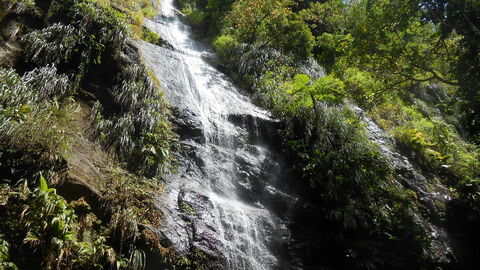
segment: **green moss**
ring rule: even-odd
[[[141,39],[142,39],[147,42],[158,45],[161,45],[161,40],[158,34],[152,31],[146,27],[142,27],[142,34]]]
[[[185,202],[181,202],[179,206],[180,207],[180,211],[188,215],[196,215],[196,210],[189,204]]]
[[[144,0],[111,0],[110,2],[111,6],[123,13],[130,30],[131,35],[136,38],[143,38],[143,22],[144,18],[153,18],[157,14],[157,10],[156,1]]]

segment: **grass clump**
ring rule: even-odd
[[[36,30],[28,34],[24,37],[24,41],[26,44],[26,55],[33,61],[40,65],[50,63],[56,63],[56,64],[70,60],[71,55],[75,49],[75,48],[81,41],[79,34],[73,26],[69,25],[64,25],[60,23],[56,23],[41,30]]]
[[[112,94],[115,103],[120,109],[118,114],[103,117],[104,113],[100,103],[96,104],[94,113],[92,114],[94,123],[94,136],[100,139],[105,146],[116,151],[121,159],[127,162],[131,170],[138,172],[151,177],[168,172],[173,168],[174,152],[177,139],[168,118],[168,109],[155,83],[143,68],[136,64],[123,71],[119,76],[119,84],[112,89]]]
[[[111,51],[120,50],[125,41],[127,28],[123,22],[121,13],[108,6],[104,6],[93,0],[73,0],[63,1],[53,0],[49,6],[46,25],[38,29],[33,29],[21,37],[25,47],[25,54],[27,59],[40,66],[51,64],[61,64],[63,72],[74,78],[74,88],[79,87],[82,80],[92,64],[100,64],[107,48]]]
[[[0,70],[0,157],[2,161],[0,165],[10,176],[25,177],[21,172],[27,167],[35,164],[30,172],[34,172],[33,168],[45,168],[62,166],[59,155],[68,147],[68,132],[70,128],[70,112],[75,108],[70,100],[58,101],[67,92],[69,87],[68,79],[63,75],[57,75],[55,67],[51,66],[27,72],[22,78],[14,70]]]
[[[133,216],[137,217],[139,223],[147,225],[158,225],[160,218],[157,210],[153,207],[156,194],[161,193],[163,188],[159,181],[146,178],[140,178],[119,170],[113,172],[102,189],[104,198],[104,208],[112,212],[123,211],[132,211],[134,212]]]
[[[19,14],[24,12],[33,10],[35,6],[35,2],[32,0],[3,0],[0,4],[1,9],[0,14],[0,19],[3,19],[7,14],[12,13]]]

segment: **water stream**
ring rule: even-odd
[[[279,193],[273,186],[282,170],[282,164],[268,146],[269,142],[270,127],[276,123],[267,112],[253,105],[246,96],[241,93],[226,76],[217,70],[211,63],[215,59],[215,55],[208,47],[192,38],[190,29],[183,21],[173,5],[173,0],[162,0],[161,5],[161,14],[154,20],[146,20],[145,25],[157,33],[172,45],[173,49],[164,48],[144,42],[139,44],[144,59],[160,81],[167,98],[173,107],[174,112],[178,117],[176,125],[179,129],[184,150],[179,173],[172,176],[166,187],[163,197],[159,199],[159,207],[165,212],[164,229],[161,233],[178,251],[186,253],[199,250],[218,260],[210,269],[269,269],[288,268],[278,255],[278,250],[288,238],[286,229],[282,222],[264,206],[263,199],[270,193]]]
[[[183,255],[201,252],[209,257],[209,269],[261,270],[272,269],[302,269],[302,264],[292,254],[292,242],[288,227],[288,212],[290,207],[305,207],[299,199],[285,192],[284,183],[288,181],[288,169],[281,157],[275,150],[279,148],[274,135],[277,123],[268,112],[257,107],[222,73],[215,68],[216,57],[209,47],[193,38],[190,27],[183,22],[181,13],[176,10],[172,0],[162,0],[161,13],[153,20],[146,20],[144,24],[172,46],[161,47],[139,40],[138,45],[146,64],[160,81],[175,116],[175,125],[180,136],[183,149],[179,172],[168,179],[163,195],[158,201],[158,206],[165,214],[162,227],[157,233],[162,236],[164,246],[172,246]],[[365,117],[361,109],[351,104],[352,109],[360,115],[366,125],[367,134],[392,165],[397,174],[399,187],[413,190],[427,210],[427,214],[415,214],[418,221],[431,236],[432,244],[429,256],[441,261],[448,261],[451,254],[448,233],[443,229],[444,217],[436,205],[444,205],[451,199],[448,191],[434,178],[426,178],[396,149],[394,141],[372,121]],[[297,245],[296,252],[303,253],[302,247]]]

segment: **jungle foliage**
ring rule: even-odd
[[[479,62],[480,7],[477,1],[383,0],[353,1],[331,0],[316,1],[304,0],[244,0],[230,1],[180,0],[180,4],[192,24],[211,41],[231,77],[252,91],[260,104],[272,110],[285,124],[282,134],[285,150],[294,160],[303,182],[313,198],[328,209],[319,214],[320,224],[329,224],[318,241],[329,247],[316,253],[326,255],[317,261],[331,267],[342,269],[380,269],[433,268],[427,258],[418,255],[426,248],[426,235],[416,226],[410,213],[417,207],[415,192],[389,188],[388,179],[395,178],[374,145],[369,143],[358,117],[350,108],[349,101],[355,102],[384,129],[389,132],[406,155],[424,172],[434,175],[450,188],[455,198],[447,207],[451,220],[451,228],[474,247],[480,236],[478,226],[480,219],[480,154],[478,146],[479,122]],[[325,75],[311,72],[312,58],[323,66]],[[406,253],[388,254],[383,251],[402,249]],[[388,213],[389,218],[377,216],[378,213]],[[478,254],[478,249],[472,248],[474,254]]]
[[[91,73],[117,60],[119,52],[126,47],[126,38],[130,30],[126,22],[128,12],[141,11],[147,7],[146,2],[140,5],[136,2],[125,2],[93,1],[52,1],[47,11],[46,22],[44,26],[27,30],[21,39],[25,46],[25,55],[28,61],[40,67],[47,66],[60,69],[63,74],[63,82],[70,80],[72,85],[68,90],[70,95],[77,93],[79,89],[90,89],[92,84],[99,84],[107,82],[92,82]],[[105,145],[118,153],[120,158],[129,164],[131,169],[151,176],[168,171],[173,157],[171,149],[175,141],[175,137],[168,123],[168,111],[165,101],[162,99],[158,85],[154,83],[140,63],[132,63],[130,68],[119,67],[108,75],[113,78],[109,84],[117,86],[103,90],[107,93],[95,93],[100,97],[98,106],[93,119],[96,123],[94,133]],[[105,103],[115,107],[115,112],[107,114],[100,109]],[[130,123],[132,127],[113,127],[111,123]],[[131,141],[131,136],[144,137],[138,141]],[[125,14],[113,7],[130,10]],[[55,84],[50,84],[50,89],[55,89]]]
[[[6,37],[15,43],[1,46],[17,46],[14,64],[0,62],[0,269],[69,269],[145,269],[146,253],[138,248],[146,240],[140,228],[157,223],[160,217],[152,205],[156,193],[161,192],[160,177],[174,168],[174,154],[177,140],[170,123],[168,106],[162,96],[158,83],[152,79],[130,42],[131,38],[146,38],[142,23],[143,16],[153,16],[155,8],[150,1],[104,0],[1,0],[0,5],[0,18],[2,41]],[[96,205],[90,205],[83,199],[66,201],[51,185],[61,186],[70,179],[66,157],[80,132],[78,125],[79,101],[90,106],[91,115],[90,134],[83,135],[99,142],[111,156],[104,160],[119,171],[105,171],[106,179],[99,183]]]
[[[472,0],[177,0],[187,20],[211,41],[225,68],[235,80],[251,90],[257,102],[270,110],[283,124],[280,134],[283,146],[299,177],[289,184],[298,188],[306,200],[320,208],[303,226],[313,227],[311,254],[300,254],[304,266],[331,269],[413,269],[456,268],[455,261],[450,265],[440,265],[428,256],[430,238],[414,214],[425,211],[414,191],[396,185],[397,177],[379,150],[369,139],[359,116],[352,108],[351,102],[358,104],[364,112],[392,136],[399,148],[422,172],[433,176],[449,187],[453,200],[445,207],[451,231],[467,244],[473,259],[480,254],[480,150],[480,3]],[[168,106],[161,96],[159,87],[136,57],[134,48],[129,45],[128,36],[159,44],[162,38],[143,27],[143,18],[153,16],[155,7],[147,0],[1,0],[0,8],[1,35],[15,41],[22,54],[12,67],[0,62],[0,268],[15,269],[32,256],[27,268],[62,269],[142,269],[145,265],[145,253],[135,247],[141,236],[138,224],[150,224],[158,220],[150,206],[154,190],[161,190],[154,178],[173,169],[177,139],[170,124]],[[47,185],[58,181],[66,165],[62,155],[71,147],[73,115],[78,109],[75,99],[83,99],[93,107],[91,135],[125,164],[118,165],[129,171],[111,172],[102,189],[104,217],[94,214],[90,206],[82,200],[68,202]],[[178,266],[196,266],[172,255]]]

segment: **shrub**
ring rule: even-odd
[[[114,48],[120,47],[123,43],[126,37],[126,27],[124,23],[124,16],[120,13],[109,6],[103,7],[94,1],[83,0],[76,0],[71,12],[73,13],[72,22],[77,28],[85,33],[91,33],[89,42],[90,48],[99,49],[100,44],[112,46]]]
[[[14,263],[10,262],[9,261],[9,256],[10,258],[9,251],[9,243],[6,241],[2,239],[1,234],[0,236],[0,268],[6,270],[16,270],[18,269],[16,265]]]
[[[106,47],[114,51],[120,48],[123,44],[125,40],[127,31],[124,22],[123,15],[109,6],[105,6],[101,2],[90,0],[70,0],[66,3],[55,0],[50,5],[47,21],[51,23],[42,29],[34,30],[24,36],[22,39],[25,44],[26,56],[38,65],[57,64],[68,64],[61,66],[67,69],[63,72],[74,74],[74,86],[78,87],[90,64],[92,63],[99,64]]]
[[[58,23],[56,23],[41,30],[35,30],[24,36],[23,40],[25,44],[26,56],[36,63],[40,65],[64,63],[70,60],[72,54],[77,46],[83,42],[83,38],[75,27]]]
[[[46,268],[51,268],[55,262],[59,267],[71,253],[70,249],[73,249],[76,241],[74,234],[77,229],[76,220],[77,218],[73,210],[63,198],[56,194],[55,190],[48,187],[45,179],[41,176],[39,180],[39,185],[31,195],[32,197],[28,207],[24,211],[22,218],[25,226],[28,230],[24,242],[40,249],[43,257]]]
[[[321,77],[312,82],[309,76],[304,74],[298,74],[291,78],[286,78],[281,75],[274,75],[274,73],[268,73],[260,83],[260,94],[263,98],[266,105],[273,108],[273,110],[279,113],[284,117],[298,117],[300,118],[319,117],[321,112],[318,107],[325,103],[332,104],[338,104],[344,99],[344,92],[343,83],[332,75]]]
[[[315,222],[322,225],[322,233],[318,235],[315,241],[328,242],[329,250],[321,249],[333,268],[355,268],[362,269],[375,266],[386,268],[422,264],[417,255],[428,245],[426,232],[416,221],[414,214],[417,210],[414,197],[395,183],[391,169],[376,147],[366,135],[358,116],[341,103],[344,93],[343,83],[332,75],[319,78],[313,82],[307,75],[299,74],[291,78],[290,69],[285,68],[276,74],[272,72],[265,75],[257,88],[257,96],[286,126],[280,131],[284,144],[284,149],[289,156],[296,170],[301,176],[301,182],[292,183],[295,187],[302,186],[301,190],[305,190],[304,198],[321,207],[316,213]],[[410,248],[401,254],[389,254],[386,250],[407,244]],[[400,262],[399,258],[406,260]]]
[[[104,118],[101,104],[97,102],[92,115],[94,136],[101,139],[104,146],[116,151],[121,159],[127,162],[131,170],[137,171],[149,176],[154,176],[167,172],[173,168],[174,155],[173,151],[177,140],[168,117],[168,108],[157,87],[144,69],[136,64],[123,71],[118,80],[120,84],[116,85],[112,90],[115,104],[121,108],[119,113]]]
[[[122,160],[128,163],[130,169],[150,176],[165,172],[172,168],[173,155],[172,151],[175,137],[168,119],[168,109],[160,95],[159,90],[143,68],[136,64],[128,69],[124,70],[113,81],[118,84],[109,90],[114,103],[120,110],[105,117],[101,115],[107,115],[101,108],[100,104],[96,105],[94,132],[96,137],[101,139],[104,146],[117,152]],[[26,35],[23,39],[26,45],[28,57],[35,62],[43,65],[51,62],[64,64],[74,76],[73,90],[81,85],[83,77],[92,64],[101,64],[101,59],[107,47],[113,55],[124,45],[126,30],[122,16],[104,1],[82,0],[70,0],[71,6],[54,1],[49,9],[49,21],[59,20],[63,23],[54,23],[41,30],[35,30]],[[58,80],[50,80],[49,89],[42,87],[45,92],[52,91],[52,87],[59,90],[66,77]],[[134,2],[121,2],[127,7],[136,10],[149,7],[152,5],[143,1],[139,7],[134,7]],[[144,30],[145,38],[156,43],[160,40],[154,32]],[[48,73],[42,76],[47,79]],[[42,81],[35,83],[41,85]]]
[[[334,68],[337,60],[339,58],[347,52],[353,40],[349,34],[345,35],[341,34],[333,34],[325,32],[320,35],[316,37],[314,49],[315,53],[316,51],[315,57],[320,63],[330,70]]]
[[[376,93],[382,89],[382,83],[376,80],[374,76],[370,72],[362,71],[356,68],[348,68],[342,72],[343,81],[347,90],[348,96],[360,104],[364,106],[371,106],[377,97]]]
[[[300,58],[305,58],[310,56],[315,42],[315,38],[312,34],[310,29],[300,17],[291,10],[294,5],[294,1],[283,1],[265,0],[261,1],[255,0],[235,1],[232,8],[225,17],[225,23],[224,32],[234,36],[240,43],[245,43],[249,46],[257,46],[261,48],[271,47],[286,54],[291,54]]]
[[[272,45],[280,50],[286,54],[292,54],[301,58],[306,58],[312,56],[311,52],[314,46],[315,38],[312,34],[308,26],[301,20],[295,16],[287,20],[282,23],[280,32],[275,34],[279,35],[276,40],[272,42]]]
[[[238,43],[233,36],[227,35],[220,35],[214,40],[213,45],[214,48],[217,53],[221,58],[226,59],[229,57],[238,45]]]
[[[114,171],[109,179],[105,182],[105,186],[103,194],[104,198],[104,206],[108,211],[112,211],[112,215],[123,209],[128,209],[133,210],[135,215],[138,219],[138,222],[144,224],[156,225],[159,220],[158,209],[152,208],[156,194],[162,190],[162,186],[157,179],[150,179],[142,177],[138,177],[121,171]],[[116,209],[121,206],[121,209]]]
[[[2,11],[0,11],[0,20],[4,14],[4,13],[11,12],[19,14],[25,11],[30,10],[35,6],[35,2],[32,0],[3,0],[0,4],[1,9],[2,7]]]
[[[116,218],[130,224],[129,230],[135,232],[135,237],[121,237],[126,248],[120,248],[118,254],[106,244],[115,241],[111,238],[107,241],[105,228],[100,225],[88,205],[77,202],[68,203],[52,189],[48,187],[44,178],[40,178],[40,185],[31,193],[26,181],[23,189],[14,185],[23,183],[22,179],[37,179],[37,175],[54,175],[56,179],[60,178],[66,165],[62,155],[72,137],[72,114],[77,109],[71,96],[79,86],[88,91],[89,83],[83,77],[93,65],[101,65],[103,58],[112,59],[125,44],[125,15],[110,6],[110,0],[55,0],[39,2],[41,14],[34,18],[18,17],[27,25],[28,33],[22,37],[27,63],[39,66],[21,76],[13,70],[0,69],[0,170],[2,174],[0,190],[0,230],[11,232],[7,238],[12,245],[11,253],[16,257],[10,259],[23,264],[26,255],[38,258],[30,263],[39,265],[41,260],[45,269],[142,269],[145,265],[145,253],[134,248],[138,230],[138,222],[131,217],[140,213],[148,217],[151,208],[137,206],[151,205],[138,199],[148,197],[144,188],[154,181],[147,179],[138,180],[135,190],[130,190],[128,202],[132,209],[119,212]],[[110,126],[118,129],[101,134],[104,143],[118,146],[125,160],[134,161],[132,167],[153,175],[171,168],[173,134],[168,117],[168,110],[160,95],[159,90],[142,69],[136,65],[112,80],[118,85],[109,90],[120,111],[106,113]],[[32,1],[13,0],[1,2],[0,21],[9,13],[18,11],[17,5]],[[0,268],[10,267],[7,261],[8,244],[0,238]],[[143,0],[135,9],[138,14],[153,14],[151,1]],[[120,130],[125,127],[131,141],[119,141],[125,138]],[[137,5],[140,1],[120,0],[131,5]],[[122,230],[121,226],[112,222],[113,230]],[[3,9],[6,2],[13,3],[7,11]],[[128,180],[132,182],[137,181],[137,177],[131,176]],[[43,8],[49,6],[46,15]],[[118,206],[126,210],[126,204]],[[134,126],[133,132],[128,123]],[[111,137],[120,134],[118,138]]]
[[[408,106],[403,102],[399,100],[393,100],[395,101],[385,102],[376,107],[373,114],[383,128],[392,133],[395,138],[416,153],[418,160],[427,168],[435,172],[448,171],[451,177],[459,179],[474,178],[479,176],[476,171],[480,163],[476,160],[478,156],[478,150],[475,146],[464,141],[458,133],[456,128],[444,120],[439,111],[435,112],[429,110],[430,115],[425,115],[419,109],[417,104]]]
[[[21,77],[12,70],[0,70],[0,153],[3,161],[0,166],[10,166],[10,171],[14,173],[17,166],[22,166],[20,160],[27,162],[33,157],[38,166],[55,166],[59,161],[59,154],[68,146],[68,132],[70,125],[69,111],[75,111],[70,102],[59,103],[55,101],[50,101],[50,98],[60,97],[66,93],[69,85],[66,76],[57,74],[54,66],[32,70]]]
[[[62,269],[102,269],[106,268],[127,269],[145,269],[145,254],[140,250],[135,249],[135,243],[138,229],[134,211],[128,210],[115,214],[108,230],[122,234],[113,236],[110,242],[119,239],[124,247],[115,252],[113,248],[107,245],[107,239],[98,233],[103,229],[94,224],[97,218],[90,212],[88,204],[81,200],[69,203],[57,193],[55,189],[49,188],[45,179],[40,176],[38,185],[33,192],[27,187],[26,183],[13,187],[9,204],[9,214],[4,216],[7,220],[2,220],[2,226],[8,224],[8,229],[15,232],[10,238],[15,240],[16,234],[22,237],[25,246],[21,248],[28,250],[28,256],[38,256],[42,261],[42,267],[49,269],[57,268]],[[0,238],[0,266],[11,266],[7,261],[8,245]],[[14,252],[18,252],[18,248],[22,246],[18,243]],[[22,260],[19,256],[16,260]],[[17,268],[5,268],[13,270]]]
[[[202,11],[198,10],[199,9],[196,9],[192,10],[187,10],[187,13],[184,13],[187,15],[187,19],[189,22],[191,24],[198,27],[199,26],[200,26],[204,23],[205,19],[207,16],[207,14]]]

